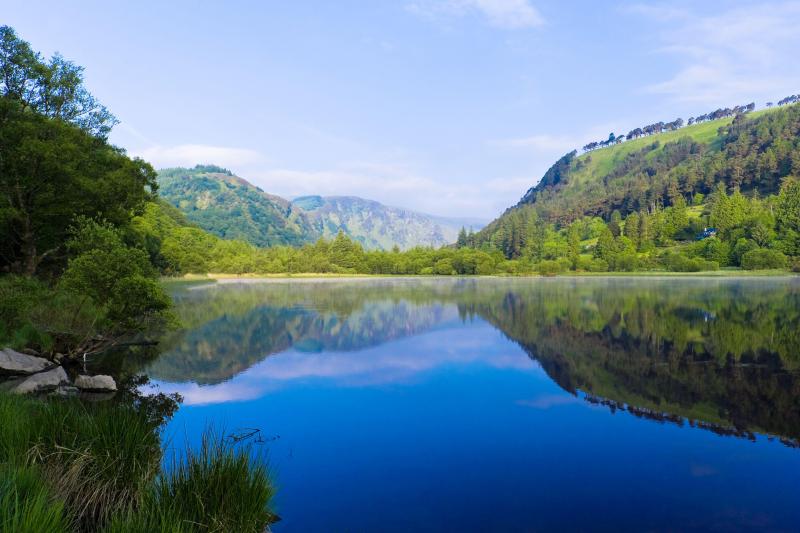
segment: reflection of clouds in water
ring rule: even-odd
[[[543,410],[558,406],[582,403],[579,399],[566,393],[562,394],[544,395],[531,399],[524,399],[516,401],[517,405]]]
[[[193,383],[159,383],[161,389],[166,392],[173,393],[179,393],[184,400],[183,404],[190,405],[198,405],[224,403],[235,401],[243,401],[255,399],[259,397],[264,393],[266,388],[260,388],[244,383],[229,382],[211,386],[204,386]]]
[[[510,369],[528,372],[541,372],[541,368],[518,347],[493,328],[484,323],[474,323],[464,327],[436,331],[354,352],[328,352],[310,353],[291,350],[271,356],[227,382],[216,385],[201,386],[195,383],[177,383],[159,382],[160,388],[167,392],[177,392],[183,396],[186,405],[196,405],[256,399],[269,391],[316,379],[327,381],[336,386],[359,387],[408,382],[423,373],[445,366],[483,365],[500,369]]]

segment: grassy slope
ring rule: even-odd
[[[657,141],[662,145],[685,137],[690,137],[695,141],[713,146],[717,140],[719,128],[726,126],[732,122],[733,118],[726,118],[683,127],[674,131],[639,138],[583,154],[578,157],[578,161],[588,161],[587,165],[579,171],[571,173],[566,189],[572,188],[590,181],[599,180],[610,172],[631,153],[635,152]],[[775,111],[780,108],[773,108],[756,111],[748,114],[748,118],[753,118]],[[661,148],[650,153],[650,157],[656,154]]]

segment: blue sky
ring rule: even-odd
[[[559,156],[580,145],[646,123],[694,115],[721,107],[754,101],[759,105],[800,91],[800,2],[565,2],[538,0],[410,0],[217,2],[161,1],[118,2],[2,1],[0,19],[47,56],[57,51],[86,68],[87,86],[121,119],[110,139],[158,167],[215,161],[271,192],[288,197],[306,194],[357,195],[438,215],[493,217],[517,200]]]

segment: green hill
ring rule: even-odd
[[[528,216],[563,227],[580,218],[598,216],[610,221],[611,214],[618,210],[623,217],[631,213],[652,213],[680,202],[702,204],[702,198],[714,192],[721,183],[729,190],[738,189],[747,196],[776,194],[785,176],[800,175],[800,105],[788,105],[780,107],[692,125],[668,132],[642,137],[579,155],[576,151],[566,154],[548,170],[538,184],[527,191],[520,201],[475,236],[475,245],[487,243],[498,246],[498,241],[507,237],[500,233],[514,231],[509,226]]]
[[[367,249],[389,250],[396,246],[403,250],[423,245],[437,247],[455,242],[461,227],[480,229],[484,224],[474,219],[451,219],[424,214],[405,209],[387,206],[375,201],[351,196],[305,196],[291,201],[269,194],[226,169],[212,165],[198,165],[193,168],[172,168],[159,171],[159,194],[163,199],[183,213],[190,222],[207,231],[222,238],[243,240],[260,247],[280,245],[298,245],[315,241],[321,237],[331,239],[340,231]]]
[[[232,174],[229,170],[211,165],[198,165],[193,168],[172,168],[159,171],[158,179],[160,196],[184,213],[189,221],[222,238],[245,240],[257,246],[270,246],[284,244],[297,245],[314,240],[317,234],[303,212],[292,207],[291,203],[280,197],[268,194],[243,179]]]

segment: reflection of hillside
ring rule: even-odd
[[[362,292],[354,297],[351,291],[331,286],[319,291],[319,299],[311,298],[306,288],[289,291],[282,285],[274,291],[261,286],[204,291],[181,295],[178,307],[184,322],[199,324],[165,340],[165,351],[147,371],[153,378],[168,381],[194,381],[201,384],[220,383],[240,373],[268,356],[291,348],[301,351],[347,351],[360,349],[425,331],[449,319],[457,318],[456,308],[437,305],[415,306],[403,300],[376,300],[374,291],[370,302]]]
[[[574,393],[580,391],[609,407],[626,409],[636,415],[663,421],[688,421],[718,432],[745,435],[752,431],[800,439],[800,305],[800,285],[797,280],[641,279],[602,278],[596,279],[499,280],[485,279],[267,283],[184,291],[177,295],[179,314],[190,328],[166,341],[166,351],[151,368],[151,375],[160,380],[218,383],[240,373],[268,355],[290,349],[305,351],[340,351],[355,350],[423,332],[452,319],[479,315],[522,346],[562,388]]]
[[[636,415],[664,421],[688,419],[693,423],[721,433],[745,435],[754,430],[797,440],[800,436],[800,336],[795,325],[800,323],[800,292],[796,284],[749,282],[742,284],[727,282],[708,287],[708,282],[698,283],[597,281],[530,285],[467,305],[468,310],[479,314],[520,344],[560,386],[571,392],[581,391],[614,408],[625,408]]]

